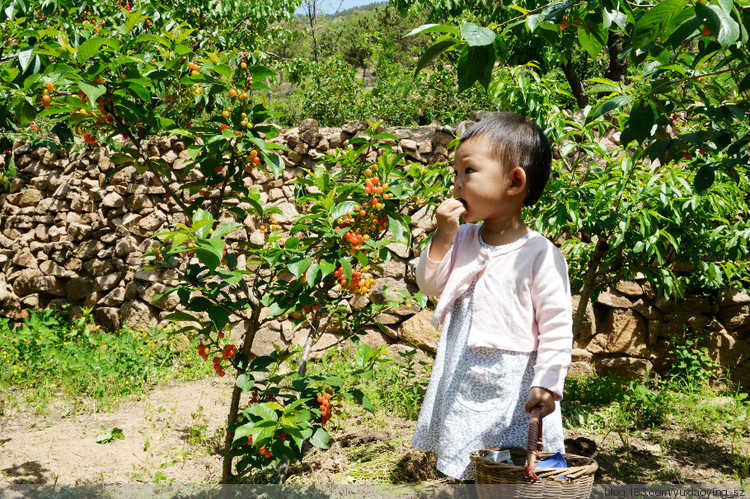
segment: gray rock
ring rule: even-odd
[[[606,358],[598,359],[595,363],[597,373],[601,376],[612,375],[617,375],[626,380],[635,380],[642,379],[646,376],[647,372],[653,369],[652,363],[646,359],[629,357],[615,357],[613,358]]]
[[[597,303],[609,306],[615,308],[632,308],[632,302],[627,298],[619,293],[615,291],[603,291],[597,298]]]
[[[398,331],[399,339],[415,345],[425,350],[435,352],[439,333],[431,324],[433,312],[425,310],[415,315],[407,320],[400,326]]]
[[[138,300],[134,300],[124,303],[120,309],[123,325],[136,329],[140,326],[151,326],[158,323],[159,317],[158,311],[154,308]]]
[[[120,311],[118,308],[104,307],[100,307],[95,310],[94,315],[97,322],[101,325],[104,330],[112,332],[116,332],[121,328],[120,317]]]

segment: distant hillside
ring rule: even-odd
[[[321,19],[328,19],[347,18],[359,14],[375,10],[376,8],[388,4],[387,0],[380,0],[364,5],[343,9],[333,13],[324,13],[320,6],[320,2],[318,2],[318,14]],[[306,4],[304,1],[296,13],[295,18],[306,18]],[[338,1],[334,0],[331,8],[335,8],[339,3]]]

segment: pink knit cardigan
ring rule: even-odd
[[[562,398],[564,381],[571,358],[572,344],[572,315],[570,289],[565,259],[556,247],[539,233],[532,231],[518,241],[490,249],[483,246],[479,239],[480,225],[463,224],[454,237],[452,248],[439,263],[429,259],[429,245],[421,255],[416,273],[418,286],[426,294],[440,297],[434,313],[433,322],[436,328],[440,326],[455,300],[463,296],[475,280],[471,331],[468,346],[475,347],[487,347],[516,352],[538,351],[533,385],[550,390],[558,400]]]

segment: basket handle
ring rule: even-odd
[[[528,433],[527,448],[527,452],[536,454],[541,449],[542,437],[542,425],[541,410],[538,406],[531,409]]]

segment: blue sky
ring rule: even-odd
[[[365,5],[372,3],[387,3],[387,0],[343,0],[343,2],[340,0],[318,0],[318,10],[322,13],[331,13],[341,4],[340,10],[343,11],[355,7]],[[304,13],[304,5],[296,13]]]

